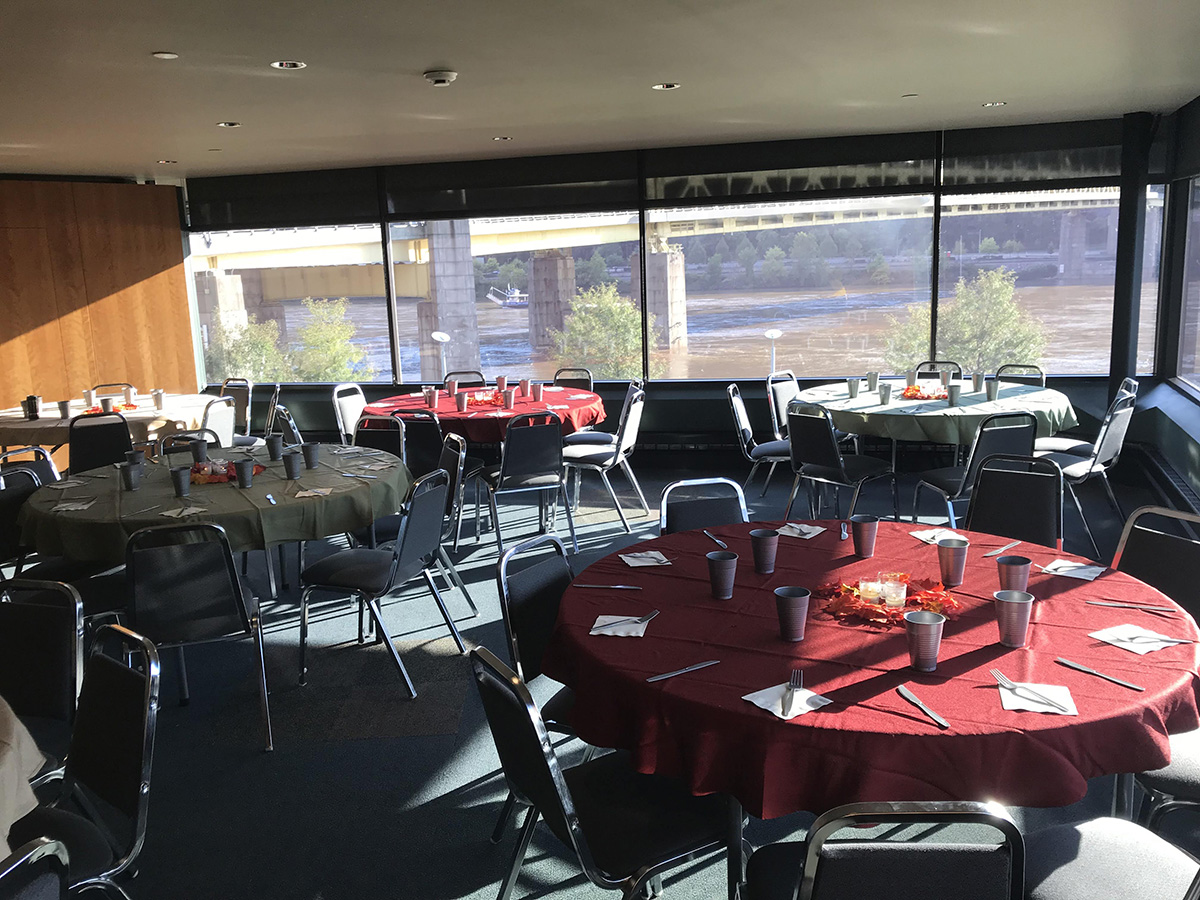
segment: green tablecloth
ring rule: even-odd
[[[261,549],[289,542],[314,539],[364,527],[375,519],[398,511],[412,480],[407,468],[397,457],[375,450],[371,456],[334,445],[322,445],[317,469],[303,469],[297,482],[285,480],[282,462],[270,462],[264,448],[250,454],[267,469],[254,477],[250,488],[242,490],[234,483],[192,485],[187,499],[175,498],[167,463],[148,463],[140,488],[134,492],[121,492],[118,470],[106,468],[69,479],[80,484],[62,489],[41,487],[24,506],[20,518],[24,542],[46,555],[66,556],[76,560],[123,563],[128,535],[147,526],[200,521],[213,522],[225,528],[233,551]],[[86,510],[54,511],[59,502],[96,498]],[[162,513],[186,506],[204,507],[205,512],[175,519]],[[297,499],[298,491],[330,487],[331,494]],[[184,453],[175,459],[180,466],[192,462]],[[246,452],[228,453],[230,459],[245,458]],[[344,473],[357,473],[376,477],[347,477]],[[387,468],[367,469],[385,464]]]
[[[858,396],[850,400],[845,382],[807,389],[800,393],[799,399],[828,409],[837,428],[850,433],[873,435],[897,440],[969,445],[983,420],[993,414],[1005,412],[1030,412],[1037,418],[1038,437],[1048,436],[1079,424],[1072,406],[1065,394],[1047,388],[1002,381],[997,400],[988,402],[985,392],[973,393],[969,381],[965,384],[957,407],[950,407],[947,400],[908,400],[898,399],[906,384],[902,381],[884,381],[892,385],[891,404],[882,407],[878,392],[867,392],[863,382]],[[929,391],[941,388],[937,381],[922,379],[922,387]]]

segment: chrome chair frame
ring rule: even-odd
[[[986,472],[992,469],[1014,473],[1014,466],[1027,465],[1032,475],[1039,468],[1045,468],[1043,474],[1056,478],[1056,498],[1055,507],[1057,513],[1055,526],[1056,534],[1055,549],[1062,551],[1064,535],[1063,502],[1064,479],[1061,470],[1054,461],[1034,456],[1023,456],[1004,454],[995,454],[984,459],[978,468],[969,503],[965,525],[966,530],[981,530],[974,524],[974,517],[978,510],[977,505],[980,482],[986,477]]]
[[[252,381],[245,378],[231,377],[223,380],[220,387],[220,395],[232,397],[235,402],[235,416],[234,431],[235,435],[250,436],[250,416],[254,385]],[[244,392],[244,399],[238,396]],[[232,387],[233,391],[228,390]]]
[[[268,401],[267,409],[264,421],[263,433],[264,437],[273,433],[276,415],[276,411],[279,404],[279,399],[281,391],[281,385],[275,382],[271,396]]]
[[[116,396],[123,393],[124,389],[135,387],[130,383],[122,382],[116,383],[104,383],[92,386],[92,391],[99,396],[102,392],[108,395]],[[116,392],[104,391],[108,388],[116,388]]]
[[[799,397],[800,390],[797,378],[792,370],[778,370],[769,374],[766,379],[767,398],[772,428],[776,440],[787,440],[787,406]],[[775,384],[784,384],[790,381],[791,389],[776,390]]]
[[[332,391],[332,400],[341,443],[349,446],[353,442],[354,425],[362,415],[367,403],[363,389],[356,383],[342,383],[335,386]],[[352,415],[347,416],[347,412],[351,411]]]
[[[1046,386],[1046,375],[1039,365],[1033,364],[1026,364],[1010,363],[999,366],[995,374],[996,381],[1001,380],[1005,374],[1009,374],[1011,380],[1016,382],[1044,387]],[[1031,372],[1018,370],[1035,370]]]
[[[128,445],[125,450],[133,449],[133,443],[128,431],[128,423],[124,416],[117,412],[103,413],[84,413],[74,417],[69,421],[67,446],[70,448],[71,439],[77,432],[81,434],[94,427],[101,427],[101,423],[94,423],[94,420],[102,418],[111,420],[115,418],[120,421],[121,425],[125,430],[125,436],[128,441]],[[122,461],[123,455],[120,459],[114,458],[91,468],[98,468],[112,462]],[[78,474],[79,470],[73,462],[69,467],[70,474]],[[106,424],[115,431],[115,421]],[[70,449],[68,449],[69,460],[70,462]]]
[[[281,423],[280,432],[286,445],[296,446],[303,443],[304,439],[287,407],[282,404],[276,404],[274,419],[272,424]]]
[[[220,396],[206,403],[199,432],[208,431],[218,435],[217,446],[223,448],[233,447],[233,438],[237,431],[236,426],[236,399],[230,396]],[[223,439],[224,420],[228,415],[228,441]]]
[[[62,842],[44,837],[39,837],[16,848],[6,857],[0,860],[0,896],[8,896],[5,884],[14,880],[39,877],[40,873],[30,872],[36,867],[43,867],[56,878],[59,884],[59,898],[67,898],[69,858],[66,847]]]
[[[442,385],[444,389],[447,382],[452,378],[458,380],[460,388],[477,387],[482,387],[486,386],[486,380],[482,372],[478,370],[459,370],[446,373],[443,379]],[[462,376],[467,376],[466,380]]]
[[[923,361],[916,366],[915,370],[919,375],[923,373],[940,373],[943,371],[949,371],[951,375],[961,379],[963,374],[963,369],[961,364],[956,361],[950,360],[931,359]]]
[[[38,474],[39,481],[43,484],[61,480],[61,476],[50,452],[44,446],[30,446],[13,448],[0,452],[0,478],[4,471],[4,465],[9,462],[10,457],[27,454],[33,454],[35,460],[17,460],[14,465],[23,468],[30,468],[29,463],[33,463],[33,471]]]
[[[590,391],[594,391],[594,381],[591,369],[584,367],[563,367],[556,370],[553,379],[553,384],[576,388]],[[560,376],[565,379],[560,381]]]
[[[759,467],[766,462],[770,464],[760,497],[765,496],[774,473],[779,463],[787,464],[790,460],[790,453],[764,454],[757,459],[752,456],[753,452],[759,445],[755,442],[751,425],[739,387],[736,383],[731,383],[726,388],[727,397],[734,420],[740,447],[746,460],[752,464],[750,472],[743,484],[743,490],[748,489]],[[773,410],[773,403],[768,396],[768,404]]]
[[[24,501],[42,486],[41,480],[35,470],[22,466],[14,466],[0,473],[0,495],[7,490],[14,490],[13,486],[7,483],[6,479],[28,479],[30,483],[28,492],[18,495],[14,500],[13,520],[11,520],[12,529],[11,533],[15,543],[4,548],[6,550],[11,548],[14,555],[0,559],[0,564],[14,561],[14,578],[19,577],[30,548],[22,545],[17,520],[19,513],[19,507],[24,505]],[[0,589],[6,582],[2,570],[0,570]]]
[[[629,463],[629,458],[635,449],[645,397],[644,391],[638,390],[632,394],[623,408],[621,419],[614,443],[590,447],[583,445],[586,449],[579,452],[590,452],[597,455],[606,452],[610,454],[607,459],[596,462],[566,458],[566,453],[574,450],[582,445],[568,445],[564,450],[565,478],[570,479],[574,474],[574,489],[573,508],[578,508],[580,486],[582,471],[589,470],[598,473],[614,505],[626,533],[632,532],[608,475],[612,469],[620,467],[635,490],[644,513],[648,515],[650,511],[640,485]]]
[[[742,488],[733,480],[722,477],[708,477],[710,478],[685,479],[670,483],[664,487],[660,500],[659,521],[660,534],[666,534],[669,500],[670,494],[679,489],[710,486],[720,486],[730,488],[738,502],[743,523],[750,522]]]

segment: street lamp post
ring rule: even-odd
[[[782,331],[778,329],[772,328],[765,332],[765,336],[771,341],[770,348],[770,372],[776,372],[776,362],[775,341],[783,335]]]

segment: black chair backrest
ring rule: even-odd
[[[541,674],[543,657],[555,627],[562,595],[574,577],[563,543],[553,535],[542,535],[507,550],[497,565],[497,584],[509,647],[510,663],[522,679],[529,682]],[[514,564],[514,559],[542,549],[551,549],[551,554],[523,565]]]
[[[502,449],[501,466],[497,484],[497,490],[520,489],[531,479],[552,475],[562,476],[563,467],[561,420],[555,413],[547,411],[517,415],[509,421]]]
[[[359,385],[355,383],[343,383],[334,387],[332,393],[332,400],[340,438],[344,443],[352,437],[355,424],[361,416],[367,403],[364,393]]]
[[[594,387],[594,382],[591,370],[585,367],[566,367],[558,369],[555,373],[553,381],[554,385],[564,386],[592,391]]]
[[[481,647],[471,651],[472,666],[477,686],[509,790],[520,801],[534,806],[556,836],[580,855],[586,869],[590,858],[570,795],[539,710],[522,680],[488,649]]]
[[[457,434],[446,434],[443,440],[443,445],[437,468],[447,471],[448,477],[446,515],[448,519],[443,536],[443,540],[451,534],[450,530],[453,526],[458,503],[461,501],[466,454],[466,440]]]
[[[385,451],[405,460],[405,430],[403,420],[394,416],[364,415],[359,417],[353,428],[353,445]]]
[[[1061,470],[1052,460],[1023,456],[996,455],[982,460],[972,489],[965,528],[1061,549],[1063,532],[1063,479]]]
[[[434,410],[420,410],[406,415],[404,426],[405,459],[412,475],[417,478],[437,469],[443,443],[443,436],[439,418]]]
[[[73,586],[57,582],[14,579],[0,584],[0,694],[18,716],[38,717],[69,723],[74,718],[83,665],[83,616],[81,598]]]
[[[234,634],[250,632],[250,612],[247,608],[231,550],[223,528],[212,522],[145,527],[131,535],[126,550],[126,577],[131,597],[130,626],[158,645],[169,645],[216,639]]]
[[[728,401],[735,425],[735,430],[744,456],[749,460],[751,451],[755,448],[756,444],[753,435],[753,431],[745,405],[740,393],[740,389],[736,383],[730,383],[726,389]]]
[[[0,454],[0,475],[11,468],[19,468],[29,470],[36,474],[41,484],[45,485],[60,480],[59,472],[50,454],[45,448],[38,446],[29,446],[10,449]]]
[[[404,572],[423,569],[439,548],[442,534],[449,489],[449,474],[439,469],[414,480],[404,503],[404,516],[394,551],[399,569]]]
[[[0,472],[0,563],[17,558],[22,552],[21,530],[18,520],[20,510],[28,499],[42,484],[35,471],[15,466]]]
[[[272,393],[269,399],[264,421],[264,427],[263,434],[268,435],[274,433],[276,413],[278,407],[281,390],[281,385],[277,382],[273,387]]]
[[[125,418],[118,413],[96,413],[77,416],[71,420],[68,431],[69,457],[70,470],[73,474],[124,461],[126,453],[132,450],[132,442]]]
[[[1004,364],[997,369],[996,376],[997,380],[1002,380],[1036,386],[1045,387],[1046,381],[1045,373],[1039,366],[1032,364]]]
[[[210,429],[196,429],[191,431],[171,433],[159,439],[157,447],[157,455],[161,457],[190,452],[191,442],[195,440],[204,440],[212,447],[221,448],[220,437]]]
[[[4,859],[0,859],[0,900],[65,900],[68,895],[68,854],[64,844],[45,837],[39,837],[20,846]]]
[[[152,643],[122,626],[107,625],[97,629],[85,668],[64,774],[64,787],[68,790],[80,788],[132,823],[132,827],[115,833],[132,833],[132,840],[118,869],[128,864],[137,853],[144,838],[159,689],[159,658]]]
[[[838,478],[845,479],[844,468],[830,414],[823,408],[793,401],[788,408],[788,432],[793,470],[798,473],[804,465],[810,465],[835,470]]]
[[[962,378],[963,370],[961,364],[955,361],[949,360],[927,360],[920,363],[915,367],[918,374],[933,373],[939,373],[946,371],[959,378]]]
[[[253,383],[246,378],[225,378],[221,384],[220,395],[233,398],[235,413],[235,432],[247,436],[250,432],[250,413],[253,389]]]
[[[773,433],[777,439],[783,439],[787,434],[787,411],[790,403],[798,398],[800,390],[795,374],[790,370],[781,370],[769,374],[766,381],[768,403]]]
[[[443,388],[449,379],[456,379],[460,389],[470,387],[481,387],[486,385],[486,381],[481,371],[475,370],[460,370],[447,373],[443,381]]]
[[[1093,458],[1097,464],[1106,468],[1113,466],[1119,457],[1136,404],[1136,394],[1121,391],[1109,407],[1094,445],[1094,453]]]
[[[305,441],[295,421],[286,406],[277,403],[275,406],[274,425],[276,429],[283,437],[285,444],[299,444]]]
[[[92,390],[98,395],[113,395],[111,396],[121,395],[125,389],[134,387],[131,383],[125,382],[119,382],[115,383],[102,383],[93,386]]]
[[[968,458],[964,484],[973,486],[979,467],[984,460],[994,455],[1033,456],[1038,421],[1032,414],[1023,412],[994,414],[984,419],[976,433]]]
[[[1149,506],[1136,509],[1126,522],[1112,562],[1113,568],[1131,575],[1159,590],[1186,609],[1195,618],[1200,612],[1200,598],[1196,594],[1196,577],[1200,570],[1200,541],[1186,532],[1187,527],[1194,533],[1200,529],[1200,515],[1160,507]]]
[[[665,487],[660,502],[660,533],[666,534],[749,521],[743,493],[740,486],[732,480],[723,478],[703,478],[677,481]],[[693,496],[672,499],[672,495],[678,491],[691,495],[698,491],[704,494],[711,494],[713,488],[726,492],[725,496],[705,496],[697,498]]]

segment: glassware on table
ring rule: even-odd
[[[858,587],[859,589],[859,597],[864,601],[879,604],[882,598],[882,585],[877,575],[860,578]]]
[[[190,492],[191,466],[176,466],[170,468],[170,473],[175,496],[181,498],[188,496]]]
[[[496,377],[496,390],[502,393],[507,389],[507,377],[502,375]]]
[[[152,391],[153,402],[155,410],[163,410],[165,403],[165,391],[162,389],[156,389]]]
[[[289,480],[297,480],[300,476],[302,460],[302,455],[298,452],[293,451],[283,454],[283,460],[285,473],[285,477]]]
[[[944,587],[948,588],[960,585],[963,581],[969,541],[963,538],[945,538],[938,541],[938,553],[941,580]]]
[[[910,610],[904,616],[911,667],[920,672],[932,672],[936,669],[943,629],[946,617],[940,614],[924,610]]]
[[[862,558],[869,558],[874,556],[879,520],[877,516],[863,515],[854,515],[850,518],[855,554]]]
[[[879,386],[879,373],[874,371],[866,373],[867,388],[868,392],[876,392]]]
[[[972,386],[973,392],[978,393],[984,391],[985,379],[985,373],[976,373],[972,375]]]
[[[774,590],[780,629],[780,633],[783,640],[795,642],[802,641],[805,636],[807,615],[809,608],[811,592],[805,588],[797,586],[784,586]]]
[[[881,596],[885,606],[892,608],[900,608],[905,606],[907,598],[907,582],[897,573],[880,573],[879,578],[881,586]]]
[[[755,571],[760,574],[770,574],[774,572],[776,558],[779,539],[779,532],[771,529],[752,529],[750,532],[752,552],[754,560]]]
[[[467,412],[468,404],[470,397],[470,393],[465,391],[461,391],[454,394],[457,412]]]
[[[999,391],[999,380],[996,378],[991,378],[986,383],[986,396],[988,401],[994,401],[997,399]]]
[[[718,550],[706,554],[708,565],[713,599],[724,600],[732,599],[732,595],[738,558],[738,554],[725,550]]]
[[[860,379],[856,377],[847,378],[847,382],[848,396],[852,399],[857,397],[859,392]]]
[[[947,385],[947,398],[949,407],[957,407],[959,403],[962,385],[955,383]]]
[[[519,380],[519,390],[521,398],[526,398],[530,396],[531,388],[531,380],[527,378]]]
[[[283,436],[280,434],[272,434],[265,437],[265,444],[268,451],[270,461],[278,461],[282,458],[283,452]]]
[[[319,462],[320,444],[315,442],[306,442],[301,444],[301,449],[306,469],[316,469]]]
[[[883,383],[878,386],[878,391],[880,399],[880,404],[884,406],[889,405],[891,399],[892,385],[888,383]]]
[[[1034,597],[1027,592],[1014,590],[1002,590],[994,593],[997,620],[999,629],[999,641],[1004,646],[1012,648],[1025,647],[1027,640],[1027,635]]]
[[[120,473],[122,488],[125,491],[138,491],[140,484],[141,472],[137,465],[126,462],[116,463],[116,465]]]
[[[70,401],[58,401],[58,406],[59,414],[61,419],[66,419],[70,418]]]
[[[535,402],[542,402],[543,398],[544,385],[539,382],[531,385],[532,397]]]
[[[1000,587],[1003,591],[1023,591],[1027,589],[1032,562],[1030,558],[1014,555],[1006,555],[996,558]]]

